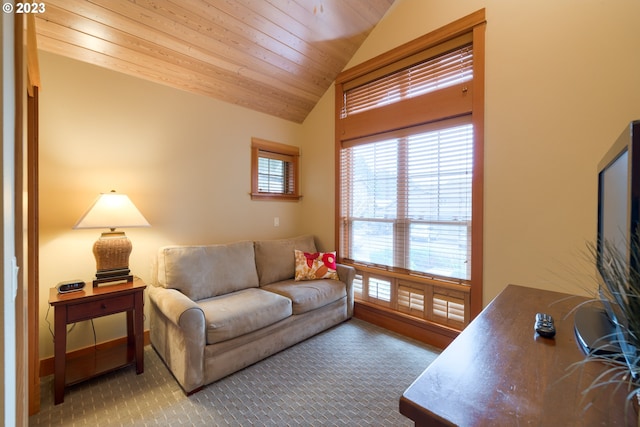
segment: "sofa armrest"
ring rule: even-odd
[[[184,390],[188,393],[202,386],[204,381],[204,348],[206,343],[205,330],[205,319],[203,310],[193,301],[176,289],[167,289],[162,287],[150,286],[149,289],[151,333],[151,341],[155,348],[167,365]]]
[[[197,330],[201,319],[204,328],[204,314],[201,308],[192,300],[183,294],[178,290],[152,286],[149,290],[149,296],[159,310],[166,318],[179,327],[191,329],[196,328]],[[189,310],[196,310],[196,313],[189,313]]]
[[[354,267],[338,263],[336,266],[336,270],[341,281],[346,284],[347,298],[347,314],[350,319],[353,316],[354,304],[354,297],[353,282],[355,278],[356,271]]]

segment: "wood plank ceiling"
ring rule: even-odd
[[[39,49],[75,59],[184,90],[208,96],[301,124],[373,28],[395,0],[47,0],[45,13],[37,15],[36,25]]]

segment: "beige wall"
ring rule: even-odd
[[[283,237],[308,232],[316,235],[322,249],[334,249],[334,89],[329,90],[301,126],[224,103],[164,87],[46,53],[40,53],[43,83],[41,116],[41,355],[52,355],[52,340],[45,320],[49,287],[64,279],[90,278],[96,270],[91,248],[100,231],[70,229],[99,192],[114,189],[127,193],[152,223],[152,228],[127,230],[134,246],[131,262],[133,272],[148,280],[150,260],[158,246],[165,244],[225,242],[242,239]],[[501,0],[398,0],[351,61],[354,65],[484,7],[487,15],[485,178],[485,304],[510,282],[569,292],[584,292],[582,288],[592,286],[591,267],[585,264],[586,242],[594,240],[596,219],[596,167],[598,160],[631,119],[640,119],[640,54],[640,34],[633,18],[640,15],[640,3],[635,0],[573,0],[508,2]],[[249,197],[249,143],[252,136],[301,146],[303,201],[296,203],[250,202]],[[95,326],[99,342],[125,334],[122,319],[101,319]],[[93,331],[84,321],[70,334],[70,348],[93,344]],[[273,217],[279,216],[281,227],[273,227]]]

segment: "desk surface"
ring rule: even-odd
[[[587,363],[572,371],[568,368],[585,357],[576,344],[573,326],[573,309],[586,298],[514,285],[509,285],[442,353],[405,392],[400,400],[400,412],[414,421],[416,425],[501,426],[531,425],[540,426],[614,426],[635,425],[633,408],[629,404],[628,415],[625,419],[625,391],[604,387],[583,396],[582,392],[606,367],[600,362]],[[552,340],[537,336],[533,328],[536,312],[546,312],[554,317],[557,334]]]

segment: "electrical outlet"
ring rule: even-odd
[[[280,223],[279,217],[274,217],[274,227],[279,227]]]

